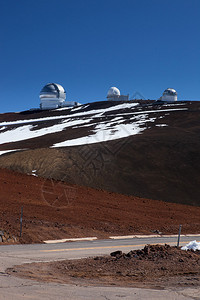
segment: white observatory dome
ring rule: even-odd
[[[54,83],[49,83],[43,87],[40,93],[40,99],[47,98],[60,98],[64,100],[66,99],[66,93],[64,89],[61,85]]]
[[[53,83],[49,83],[43,87],[40,93],[40,101],[41,101],[40,105],[41,109],[52,109],[60,107],[62,107],[64,102],[65,102],[66,97],[66,93],[64,89],[60,84]]]
[[[169,88],[165,90],[163,94],[164,96],[164,94],[171,95],[177,95],[177,93],[175,89]]]
[[[115,95],[120,96],[120,90],[119,89],[115,87],[111,87],[108,91],[107,96],[114,96]]]
[[[171,88],[167,88],[163,93],[162,100],[165,101],[170,101],[174,102],[172,101],[177,101],[177,93],[175,89]]]

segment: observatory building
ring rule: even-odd
[[[162,97],[159,99],[163,101],[172,102],[177,101],[177,93],[175,89],[170,88],[166,89],[163,93]]]
[[[111,87],[108,91],[107,96],[107,100],[110,101],[128,101],[129,99],[129,95],[122,95],[121,96],[120,91],[119,89],[115,87]]]
[[[64,107],[76,106],[80,104],[79,103],[74,101],[65,101],[66,97],[66,93],[64,89],[60,84],[53,83],[49,83],[43,87],[40,93],[40,107],[42,110],[53,109]]]

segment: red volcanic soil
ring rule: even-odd
[[[196,207],[141,198],[108,192],[103,190],[97,190],[92,188],[74,185],[64,182],[40,178],[31,175],[27,175],[4,169],[0,169],[0,230],[6,231],[11,235],[17,237],[18,241],[22,243],[32,243],[41,242],[48,239],[55,239],[73,237],[97,236],[99,238],[105,238],[111,235],[146,234],[151,234],[157,230],[165,234],[177,233],[179,224],[182,224],[182,233],[200,233],[200,207]],[[19,239],[20,219],[20,212],[23,205],[23,228],[22,237]]]

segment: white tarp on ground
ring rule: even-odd
[[[191,249],[195,251],[198,250],[200,250],[200,242],[198,242],[195,240],[190,242],[185,246],[180,249],[183,250],[191,250]]]

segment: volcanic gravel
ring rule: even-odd
[[[72,238],[79,237],[96,236],[99,238],[106,238],[113,235],[152,234],[161,232],[164,234],[178,234],[179,224],[182,224],[182,233],[200,233],[200,207],[196,207],[170,203],[114,193],[71,184],[64,182],[40,178],[35,176],[22,174],[12,171],[0,169],[0,230],[6,231],[9,236],[16,238],[19,243],[39,243],[49,239]],[[19,238],[21,208],[23,205],[23,212],[22,237]]]

